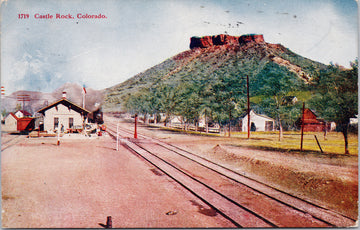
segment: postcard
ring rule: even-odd
[[[1,0],[1,156],[2,228],[275,228],[309,228],[354,227],[358,224],[358,0],[321,0],[315,1],[283,0],[103,0]]]

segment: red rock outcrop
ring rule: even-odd
[[[207,48],[213,46],[213,41],[211,36],[206,36],[202,37],[191,37],[190,46],[191,49],[198,47],[201,48]]]
[[[224,35],[226,34],[219,34],[221,35],[216,35],[212,36],[213,44],[216,45],[235,44],[236,44],[238,40],[238,37],[234,36]]]
[[[259,35],[253,34],[238,36],[232,36],[224,34],[220,34],[220,35],[209,36],[199,37],[191,37],[190,42],[190,49],[197,48],[208,48],[213,46],[226,45],[233,44],[238,45],[245,44],[251,42],[261,43],[265,41],[264,40],[263,35]]]
[[[263,35],[259,35],[252,34],[248,35],[243,35],[239,37],[239,42],[240,44],[252,42],[259,43],[265,42],[264,41]]]

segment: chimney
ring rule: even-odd
[[[64,92],[66,91],[62,92],[62,98],[65,99],[66,99],[66,92]]]

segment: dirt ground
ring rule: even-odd
[[[358,155],[323,154],[308,152],[299,153],[283,151],[267,151],[255,148],[239,147],[245,140],[234,137],[230,138],[226,137],[211,137],[202,135],[184,134],[164,130],[160,131],[155,127],[139,126],[139,133],[150,135],[158,138],[169,143],[171,143],[218,162],[240,173],[268,184],[315,203],[323,207],[336,211],[354,219],[358,219]],[[124,125],[129,127],[129,123]]]
[[[120,151],[116,151],[115,143],[108,135],[100,138],[82,139],[75,140],[70,138],[61,138],[60,147],[56,145],[57,139],[52,137],[42,138],[28,138],[23,141],[4,150],[1,156],[2,190],[2,228],[102,228],[106,224],[107,216],[112,216],[113,228],[169,228],[182,227],[203,228],[234,227],[231,223],[212,210],[205,204],[143,160],[121,146]],[[3,140],[7,140],[6,136]]]
[[[172,182],[150,165],[122,147],[119,152],[115,151],[115,142],[107,136],[100,139],[89,139],[75,140],[63,138],[60,146],[56,146],[56,138],[31,138],[10,147],[2,152],[2,227],[21,228],[98,228],[105,224],[107,216],[113,216],[113,228],[136,228],[213,227],[234,227],[199,200],[195,198],[176,183]],[[238,146],[242,140],[238,138],[214,137],[185,134],[139,125],[138,133],[153,136],[165,141],[182,147],[235,170],[244,175],[254,178],[330,209],[335,210],[354,219],[358,219],[358,155],[326,155],[322,154],[269,151]],[[132,128],[132,124],[123,123],[123,127]]]

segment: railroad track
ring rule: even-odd
[[[4,141],[1,141],[1,151],[3,151],[8,148],[18,143],[27,137],[26,135],[13,135],[13,137],[8,140]]]
[[[133,139],[133,131],[119,127],[118,131],[123,145],[143,158],[163,173],[177,182],[234,224],[235,227],[345,227],[356,225],[356,220],[297,197],[236,172],[188,151],[154,138],[138,134],[139,139]],[[116,138],[117,127],[115,120],[107,120],[109,134]]]

